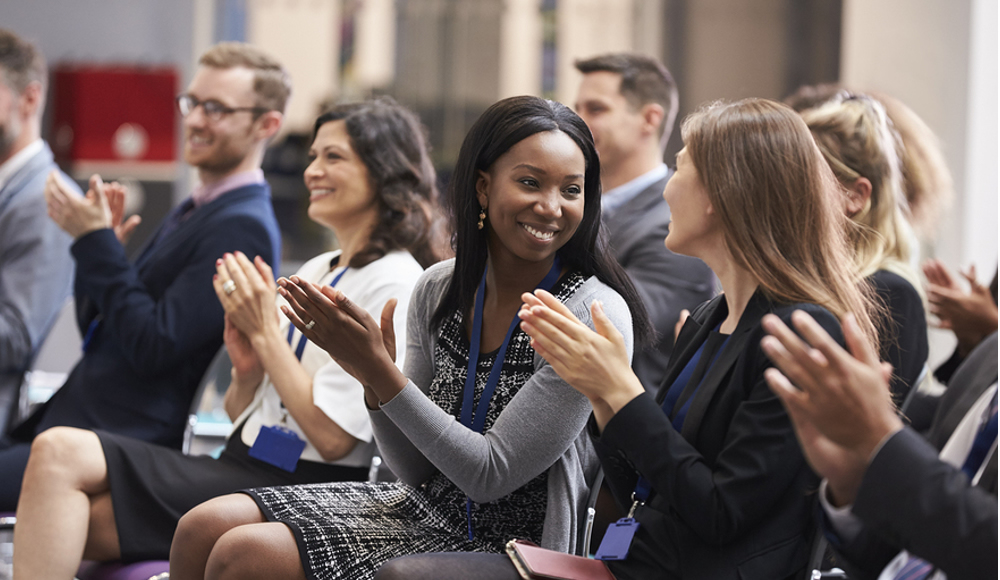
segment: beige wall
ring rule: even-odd
[[[247,40],[273,55],[287,67],[293,82],[293,95],[288,108],[284,130],[309,131],[322,101],[334,94],[337,89],[337,64],[340,46],[339,29],[341,0],[247,0]]]
[[[633,28],[634,7],[633,0],[558,0],[557,29],[558,46],[556,72],[556,99],[570,106],[574,103],[581,75],[574,69],[574,61],[607,52],[635,50]]]
[[[995,0],[845,0],[842,54],[842,81],[849,86],[884,91],[906,102],[938,135],[955,182],[956,198],[951,211],[941,216],[939,237],[934,247],[924,248],[955,269],[975,262],[981,281],[988,282],[996,266],[998,241],[997,118],[997,5]],[[952,345],[950,333],[932,332],[931,362],[945,357]]]
[[[757,0],[750,2],[735,0],[700,0],[688,3],[687,36],[684,83],[680,86],[682,105],[688,111],[707,101],[722,99],[731,100],[748,97],[782,98],[785,90],[786,52],[786,20],[787,2],[783,0]]]

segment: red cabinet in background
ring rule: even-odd
[[[53,70],[51,143],[57,158],[74,176],[82,177],[94,172],[116,175],[127,174],[138,179],[172,181],[176,175],[176,110],[174,100],[178,90],[178,75],[173,67],[62,65]]]

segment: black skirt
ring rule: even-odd
[[[365,481],[368,473],[368,467],[347,467],[300,460],[294,474],[248,456],[248,448],[241,440],[242,425],[230,438],[219,460],[208,456],[187,456],[176,450],[102,431],[96,431],[101,441],[107,464],[109,485],[122,558],[125,562],[168,558],[173,535],[180,517],[195,506],[210,499],[246,488],[339,481]]]

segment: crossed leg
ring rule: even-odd
[[[305,580],[297,545],[290,529],[282,523],[267,522],[253,499],[243,494],[232,494],[210,500],[194,508],[181,518],[174,536],[170,556],[171,580],[195,580],[266,579],[277,578]]]
[[[42,433],[34,439],[25,473],[17,511],[18,520],[14,532],[14,579],[40,580],[73,578],[83,558],[99,560],[112,560],[120,558],[119,541],[108,484],[107,465],[100,439],[93,431],[57,426]]]

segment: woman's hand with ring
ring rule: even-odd
[[[328,286],[320,286],[294,276],[290,279],[283,278],[278,281],[280,293],[290,305],[282,307],[282,311],[307,338],[328,352],[337,363],[364,385],[369,386],[383,403],[389,401],[408,381],[395,365],[395,335],[392,323],[392,317],[396,304],[394,299],[387,302],[381,315],[381,325],[372,318],[367,311],[353,303],[341,292]]]
[[[270,267],[259,256],[252,262],[241,251],[234,254],[227,254],[216,262],[217,272],[213,280],[216,293],[231,323],[253,342],[257,338],[277,333],[279,320],[275,307],[276,286],[273,281],[273,274]]]

